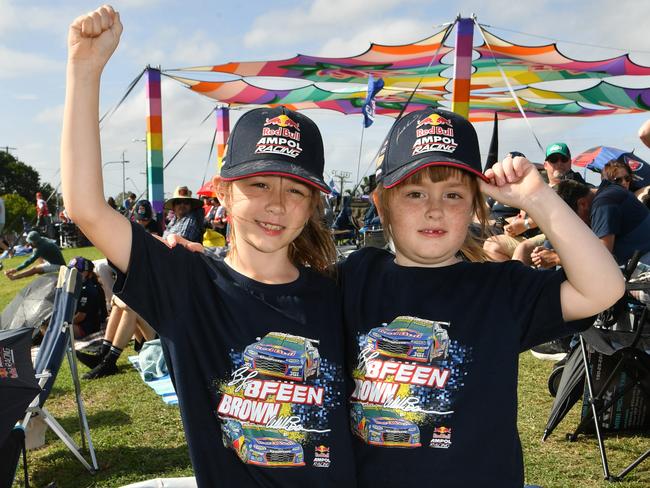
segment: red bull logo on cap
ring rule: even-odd
[[[266,118],[262,132],[262,136],[268,137],[269,136],[275,136],[289,139],[293,141],[300,141],[300,124],[284,114],[271,118]],[[268,127],[270,126],[275,126],[276,128]]]
[[[420,138],[430,135],[438,135],[450,137],[453,137],[454,133],[453,125],[451,120],[436,113],[434,113],[418,121],[416,127],[416,137]]]
[[[453,126],[450,120],[436,113],[434,113],[419,121],[418,120],[417,126],[418,128],[424,125],[437,126],[442,125]]]
[[[295,121],[285,114],[266,119],[262,128],[262,137],[258,140],[255,151],[256,154],[264,153],[285,155],[294,158],[298,157],[302,152],[302,148],[300,144],[301,136],[299,123]]]
[[[267,118],[264,125],[266,126],[271,125],[275,125],[281,127],[290,127],[294,129],[299,130],[299,124],[293,120],[288,116],[284,114],[278,116],[271,118],[272,119]]]

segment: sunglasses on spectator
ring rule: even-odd
[[[632,178],[628,175],[625,176],[617,177],[612,180],[614,182],[619,185],[623,183],[624,182],[631,182],[632,180]]]
[[[560,154],[553,154],[547,158],[548,163],[554,164],[560,161],[564,163],[568,162],[569,160],[570,159],[565,156]]]

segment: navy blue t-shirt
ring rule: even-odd
[[[395,264],[393,255],[383,250],[368,248],[352,254],[339,268],[344,304],[344,321],[347,331],[349,361],[355,385],[351,400],[351,418],[358,467],[359,486],[377,488],[403,486],[458,488],[477,487],[521,488],[523,484],[523,457],[517,430],[517,386],[519,353],[533,346],[587,328],[592,321],[568,324],[563,322],[560,301],[560,285],[565,279],[563,272],[534,270],[514,261],[502,263],[461,263],[439,268],[402,267]]]
[[[118,273],[115,293],[155,328],[167,348],[173,371],[186,438],[199,487],[356,487],[354,462],[347,414],[343,335],[340,299],[334,282],[307,268],[301,268],[299,278],[292,283],[277,285],[262,284],[237,273],[221,260],[190,252],[179,246],[171,250],[136,224],[132,224],[133,236],[128,275]]]
[[[591,211],[591,227],[594,233],[600,238],[613,234],[615,238],[613,253],[615,258],[620,265],[625,264],[632,256],[635,250],[640,250],[642,255],[650,251],[650,212],[646,206],[638,200],[634,194],[622,187],[607,180],[603,180],[593,200]]]
[[[76,312],[81,312],[86,314],[85,318],[79,324],[83,331],[85,336],[99,331],[101,327],[101,321],[106,317],[105,308],[102,310],[104,306],[103,298],[101,297],[99,288],[101,285],[92,279],[84,280],[77,305]]]

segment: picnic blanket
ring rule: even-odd
[[[155,393],[159,395],[166,404],[171,405],[178,405],[178,399],[169,374],[167,374],[159,378],[149,380],[145,380],[142,374],[142,371],[140,367],[140,357],[136,355],[134,356],[129,356],[128,360],[139,373],[145,384],[154,390]],[[165,484],[160,486],[166,486]]]
[[[196,481],[194,477],[187,477],[183,478],[159,478],[122,486],[121,488],[196,488],[197,486]]]

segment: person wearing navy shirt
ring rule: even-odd
[[[621,186],[603,179],[593,199],[590,213],[591,227],[594,232],[614,255],[618,263],[623,265],[631,258],[635,251],[640,251],[642,256],[640,262],[650,265],[650,210],[637,199],[635,195]]]

